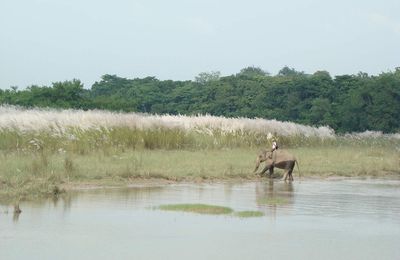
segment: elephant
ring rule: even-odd
[[[289,181],[293,181],[292,173],[296,163],[299,171],[298,163],[296,159],[293,155],[286,151],[281,149],[275,150],[273,153],[269,150],[264,149],[259,152],[257,158],[254,173],[256,173],[260,165],[260,163],[265,162],[265,166],[261,173],[262,176],[269,169],[269,177],[273,176],[274,167],[285,170],[283,178],[285,182],[289,177]],[[299,173],[300,176],[300,170]]]

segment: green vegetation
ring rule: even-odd
[[[252,173],[254,166],[257,149],[249,148],[221,149],[190,150],[138,149],[120,150],[108,148],[90,151],[83,150],[57,151],[6,151],[0,152],[0,199],[8,200],[13,199],[25,199],[38,196],[53,195],[82,184],[89,185],[123,185],[149,180],[154,180],[170,182],[181,181],[189,181],[198,182],[224,180],[255,180],[259,177]],[[363,145],[355,146],[342,146],[310,147],[291,148],[290,152],[296,155],[299,161],[302,177],[325,177],[334,176],[367,177],[371,176],[382,177],[389,176],[393,177],[400,176],[399,164],[400,160],[400,153],[393,147],[374,147]],[[283,172],[277,168],[275,177],[279,177]],[[294,176],[298,181],[298,171],[295,167]]]
[[[235,212],[235,216],[237,216],[241,218],[247,218],[256,217],[260,217],[264,216],[264,213],[259,211],[238,211],[240,212]]]
[[[5,90],[0,90],[0,104],[11,104],[26,107],[42,107],[88,109],[101,109],[117,111],[132,111],[156,114],[189,115],[206,114],[229,117],[266,118],[299,123],[309,125],[328,125],[338,133],[351,132],[361,132],[369,130],[395,133],[400,130],[400,68],[375,76],[371,76],[361,72],[356,75],[341,75],[333,77],[326,71],[319,71],[308,75],[285,66],[275,77],[258,68],[251,67],[243,69],[235,75],[221,77],[218,72],[202,73],[193,81],[159,80],[153,77],[127,79],[112,75],[105,75],[89,89],[84,89],[82,83],[78,80],[52,83],[52,86],[31,86],[21,91],[15,87]]]
[[[224,215],[233,214],[233,215],[241,218],[258,217],[264,216],[264,213],[259,211],[244,211],[234,212],[232,208],[226,207],[213,205],[201,204],[169,204],[167,205],[162,205],[157,208],[159,209],[169,211],[173,211],[188,212],[201,214],[214,215]]]
[[[215,215],[230,214],[234,211],[231,208],[227,207],[211,205],[203,204],[171,204],[169,205],[163,205],[159,206],[159,209],[163,210],[172,211],[179,211],[196,213],[201,214],[210,214]]]
[[[267,197],[265,198],[261,198],[256,201],[260,204],[271,205],[284,205],[288,204],[288,200],[286,198],[278,197]]]
[[[222,77],[219,72],[201,73],[192,81],[159,80],[153,77],[128,79],[112,75],[105,75],[89,89],[85,89],[79,80],[57,82],[49,86],[31,86],[21,91],[15,87],[5,90],[0,89],[0,104],[10,104],[24,107],[69,108],[88,110],[93,109],[151,113],[146,115],[97,111],[37,109],[26,110],[7,106],[0,106],[0,200],[17,200],[52,194],[57,195],[70,188],[83,183],[89,185],[123,185],[128,183],[151,179],[170,181],[203,181],[258,178],[253,172],[256,153],[261,148],[270,147],[271,134],[278,135],[281,148],[288,149],[297,156],[303,176],[400,176],[400,141],[399,134],[388,135],[377,132],[367,132],[359,134],[340,134],[347,132],[371,130],[395,133],[400,131],[400,68],[375,76],[370,76],[364,73],[331,77],[326,71],[319,71],[310,75],[285,67],[274,77],[258,68],[248,67],[234,75]],[[285,202],[277,200],[264,202],[273,205]],[[299,124],[331,126],[316,128]],[[158,116],[153,114],[168,114],[181,116]],[[249,118],[274,118],[280,121]],[[191,116],[198,114],[206,114],[214,116]],[[283,172],[276,170],[277,177]],[[335,135],[332,128],[340,135]]]
[[[167,182],[182,181],[248,180],[260,178],[253,173],[256,154],[260,148],[270,147],[272,132],[276,132],[281,148],[290,150],[298,159],[302,175],[307,177],[348,176],[399,176],[400,148],[400,139],[398,134],[384,134],[376,132],[368,132],[357,134],[335,135],[331,129],[324,127],[319,128],[272,120],[202,116],[163,116],[116,113],[97,111],[37,109],[26,110],[14,107],[0,106],[0,200],[17,200],[49,195],[57,195],[68,189],[81,185],[123,185],[144,180],[159,180]],[[277,169],[275,177],[279,177],[283,173]]]

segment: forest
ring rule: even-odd
[[[69,109],[82,109],[86,110],[97,109],[114,111],[137,112],[154,114],[189,115],[207,114],[217,116],[274,119],[281,121],[289,121],[307,125],[320,126],[329,126],[339,133],[371,131],[381,131],[385,133],[400,132],[400,67],[388,72],[384,72],[378,75],[369,75],[363,72],[353,75],[339,75],[332,77],[327,71],[318,71],[310,75],[286,66],[274,76],[258,67],[246,67],[236,74],[228,76],[221,76],[220,72],[213,71],[200,73],[194,80],[181,81],[167,80],[160,80],[154,77],[128,79],[114,75],[104,75],[88,89],[77,79],[54,83],[50,86],[42,86],[32,85],[22,89],[14,87],[0,89],[0,103],[30,108],[35,107],[43,107]]]

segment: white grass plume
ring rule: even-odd
[[[206,115],[191,116],[175,115],[147,115],[135,113],[124,113],[96,110],[85,111],[81,110],[67,110],[45,109],[28,109],[12,106],[0,106],[0,129],[15,129],[23,132],[30,131],[52,130],[63,134],[69,128],[78,128],[83,130],[101,128],[111,129],[117,127],[124,127],[140,129],[146,129],[165,128],[170,129],[177,128],[186,131],[196,131],[207,134],[212,134],[216,131],[222,134],[233,134],[238,135],[248,133],[258,133],[262,134],[275,133],[281,136],[298,136],[322,138],[322,139],[335,137],[334,130],[327,126],[314,127],[288,122],[283,122],[274,120],[239,118],[229,118]]]

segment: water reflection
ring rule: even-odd
[[[64,213],[69,211],[71,207],[73,199],[73,194],[67,193],[65,194],[64,194],[53,196],[48,200],[51,201],[51,202],[54,208],[61,208]],[[42,201],[41,203],[37,204],[38,206],[43,205],[47,203],[46,201]]]
[[[255,195],[257,207],[263,211],[267,216],[271,216],[274,220],[276,218],[278,209],[286,210],[291,208],[294,202],[295,194],[294,186],[292,182],[277,182],[273,180],[267,180],[267,181],[256,184],[255,189]]]
[[[236,211],[257,210],[262,211],[266,218],[275,219],[281,215],[291,215],[295,214],[337,216],[359,216],[364,217],[368,215],[381,219],[391,218],[400,221],[396,214],[400,212],[399,191],[400,183],[390,182],[389,186],[378,182],[375,186],[370,183],[349,181],[335,182],[285,182],[270,180],[265,180],[260,182],[242,183],[176,184],[161,186],[136,186],[124,188],[114,188],[77,191],[70,192],[46,199],[21,203],[22,215],[33,214],[50,214],[54,212],[65,218],[76,210],[83,208],[87,209],[104,208],[110,211],[123,209],[128,211],[153,208],[165,204],[198,203],[230,207]],[[14,223],[20,220],[20,214],[13,214]]]
[[[194,259],[261,259],[267,255],[274,259],[338,259],[397,259],[400,253],[397,245],[400,237],[400,182],[380,183],[357,181],[311,181],[287,183],[271,180],[264,180],[260,182],[234,183],[173,184],[172,185],[74,191],[44,200],[20,202],[22,214],[12,214],[12,206],[0,207],[0,255],[0,259],[29,259],[35,256],[40,259],[54,259],[54,255],[67,258],[114,259],[165,259],[167,255],[171,259],[189,258]],[[228,216],[215,216],[153,210],[154,206],[181,203],[200,203],[230,207],[235,211],[264,211],[265,217],[245,219]]]
[[[20,214],[22,213],[20,212],[15,212],[14,210],[13,217],[13,222],[18,222]]]

